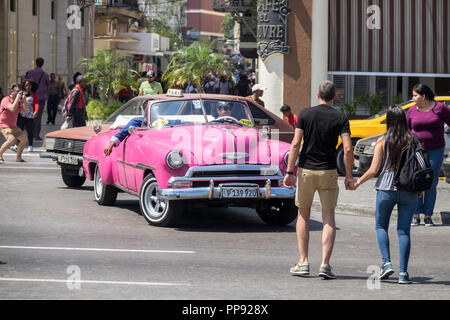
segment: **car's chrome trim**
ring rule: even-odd
[[[151,170],[155,170],[155,168],[150,166],[149,166],[139,163],[136,165],[134,165],[130,163],[120,160],[117,160],[118,163],[131,167],[136,169],[143,170],[149,169]]]
[[[221,189],[222,185],[218,187],[214,187],[211,184],[209,187],[203,188],[174,189],[158,189],[157,193],[159,197],[165,200],[198,200],[202,199],[207,200],[221,200]],[[258,198],[254,199],[247,199],[247,201],[278,199],[294,199],[296,190],[287,188],[272,188],[267,185],[263,188],[256,186],[253,184],[239,184],[239,186],[244,186],[255,187],[259,189]],[[245,198],[240,199],[226,199],[231,201],[236,200],[245,200]],[[229,184],[234,186],[235,184]]]

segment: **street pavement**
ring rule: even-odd
[[[450,226],[440,225],[430,228],[423,226],[412,228],[412,245],[409,269],[414,284],[407,286],[398,285],[398,251],[395,221],[390,226],[392,258],[396,272],[389,281],[380,283],[372,280],[373,274],[381,263],[375,235],[374,218],[368,213],[374,205],[373,179],[356,191],[345,191],[342,179],[338,180],[341,188],[337,220],[337,237],[332,259],[334,270],[338,276],[337,280],[325,281],[317,277],[321,256],[321,216],[319,208],[314,208],[310,225],[311,234],[310,247],[311,276],[305,279],[289,275],[289,269],[298,259],[294,221],[290,226],[276,227],[265,225],[257,216],[254,210],[240,208],[206,209],[187,212],[176,228],[160,228],[149,226],[140,214],[137,198],[121,193],[115,206],[102,208],[93,199],[93,182],[88,182],[80,189],[69,189],[63,184],[58,166],[49,159],[40,159],[37,152],[23,154],[27,163],[14,163],[15,155],[9,151],[5,155],[6,162],[0,166],[0,299],[47,299],[204,300],[240,300],[381,299],[385,300],[408,299],[418,300],[450,299],[449,256]],[[448,185],[441,181],[439,186],[437,210],[446,210],[445,203],[449,195]],[[44,125],[44,131],[52,130]]]

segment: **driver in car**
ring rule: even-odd
[[[224,117],[230,117],[232,113],[232,108],[231,103],[228,103],[224,105],[218,105],[216,109],[218,116],[217,118]]]

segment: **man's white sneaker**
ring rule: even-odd
[[[31,146],[29,146],[27,150],[29,152],[33,152],[33,147]]]

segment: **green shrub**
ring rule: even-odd
[[[358,97],[354,99],[354,100],[342,103],[341,106],[341,110],[348,116],[357,114],[356,113],[357,105],[359,104],[361,99]]]
[[[110,104],[102,103],[101,101],[97,100],[91,100],[88,104],[86,108],[89,120],[95,119],[99,119],[102,121],[106,120],[109,116],[122,106],[121,102],[116,101]]]

